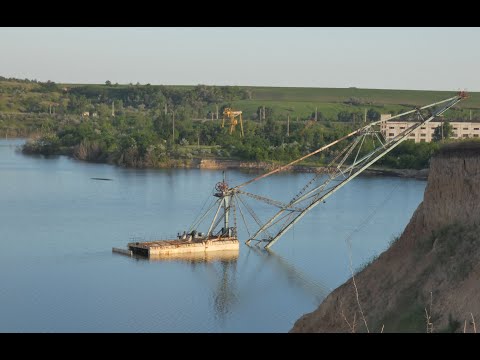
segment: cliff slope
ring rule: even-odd
[[[480,323],[480,142],[464,142],[444,146],[432,160],[423,202],[419,205],[399,239],[375,261],[355,276],[360,302],[370,332],[393,332],[427,332],[426,309],[429,313],[434,332],[464,331],[471,332],[475,329],[472,317]],[[361,317],[352,278],[332,292],[314,312],[301,316],[290,332],[351,332],[354,323],[354,332],[368,331]]]

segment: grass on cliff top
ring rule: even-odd
[[[470,276],[476,265],[479,241],[478,234],[480,230],[480,225],[467,225],[459,223],[452,223],[436,230],[429,236],[417,241],[414,255],[418,265],[410,269],[416,275],[407,286],[399,289],[390,301],[395,301],[395,307],[381,316],[374,324],[374,328],[380,328],[383,324],[386,332],[426,332],[425,309],[430,302],[429,293],[433,290],[433,305],[431,315],[431,320],[434,326],[434,332],[457,332],[464,319],[457,318],[449,312],[462,303],[464,294],[458,293],[451,300],[451,309],[445,309],[440,312],[435,306],[435,300],[454,289],[458,289],[460,284]],[[426,286],[431,278],[436,279],[433,289],[431,284]]]
[[[437,153],[440,156],[462,155],[465,156],[480,156],[480,139],[469,139],[465,140],[458,140],[444,143],[440,148]]]

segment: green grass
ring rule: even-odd
[[[439,330],[438,332],[443,333],[453,333],[459,329],[461,325],[460,321],[457,321],[459,320],[453,318],[451,314],[449,314],[448,321],[448,325],[444,328]]]
[[[257,111],[258,107],[263,106],[273,108],[274,118],[280,120],[286,120],[288,115],[290,115],[290,120],[295,121],[297,116],[301,119],[309,118],[316,109],[322,113],[323,117],[332,120],[337,120],[337,113],[341,111],[358,112],[363,114],[364,110],[372,108],[382,113],[391,113],[393,109],[395,112],[406,107],[398,105],[378,106],[355,106],[347,104],[330,102],[318,103],[307,101],[303,101],[259,100],[239,100],[232,102],[232,107],[236,109],[241,109],[245,115],[243,116],[248,118]]]
[[[276,87],[249,87],[253,93],[253,99],[263,101],[267,100],[286,101],[298,101],[317,102],[321,103],[328,102],[343,102],[352,97],[359,98],[367,102],[375,104],[417,105],[422,105],[441,100],[455,95],[458,90],[446,91],[414,90],[367,89],[353,88],[298,88]],[[480,109],[480,93],[471,92],[467,100],[461,103],[460,107]]]
[[[29,91],[37,89],[41,86],[35,83],[27,83],[16,81],[0,81],[0,90],[5,90],[5,91],[14,89],[21,90]]]
[[[338,112],[343,111],[363,113],[365,109],[372,108],[381,113],[389,113],[409,110],[415,106],[424,105],[454,96],[456,91],[387,90],[381,89],[324,88],[291,88],[269,87],[247,87],[252,90],[252,100],[238,100],[231,103],[232,107],[243,111],[245,118],[249,118],[257,111],[258,107],[265,106],[273,109],[275,120],[286,120],[288,114],[292,120],[309,118],[316,108],[322,113],[325,118],[332,120],[336,120]],[[469,98],[458,104],[455,116],[469,117],[468,109],[474,110],[473,116],[480,117],[480,93],[469,93]],[[359,99],[363,104],[354,106],[346,103],[351,98]],[[189,86],[173,86],[177,88],[189,89]],[[215,111],[215,105],[211,105],[209,110]]]
[[[364,270],[378,259],[379,255],[377,254],[375,254],[367,260],[361,264],[354,270],[354,274],[355,276],[357,275]]]
[[[105,83],[95,84],[72,83],[57,83],[60,88],[66,87],[67,88],[74,88],[88,86],[98,90],[106,87]],[[196,85],[151,85],[154,89],[162,86],[175,89],[182,90],[188,90],[193,89]],[[115,84],[114,82],[108,87],[113,88],[125,89],[132,85],[136,85],[136,83],[128,84]],[[146,83],[142,83],[141,86],[147,85]]]
[[[298,107],[300,103],[318,104],[322,103],[342,103],[346,101],[350,98],[358,98],[368,103],[376,105],[396,105],[396,108],[403,106],[408,106],[423,105],[444,99],[453,96],[458,92],[455,88],[450,91],[414,90],[374,89],[352,88],[326,88],[280,87],[262,87],[240,86],[238,87],[252,90],[252,100],[261,104],[256,106],[264,105],[267,100],[268,102],[293,103],[284,106],[289,107],[293,104]],[[480,93],[476,92],[471,92],[468,99],[459,104],[459,108],[480,109]],[[58,84],[62,87],[69,87],[71,88],[88,85],[98,88],[104,87],[104,84]],[[167,88],[184,89],[192,89],[195,85],[166,85]],[[117,88],[125,88],[129,86],[128,84],[118,84]],[[160,85],[152,85],[152,87],[156,87]]]
[[[248,119],[256,112],[258,107],[263,106],[272,108],[274,112],[274,118],[278,120],[286,120],[288,113],[293,121],[297,118],[308,119],[317,107],[326,119],[335,120],[339,111],[359,112],[363,113],[365,109],[373,108],[381,113],[396,113],[400,110],[410,109],[415,106],[424,105],[453,96],[457,91],[403,90],[347,88],[311,88],[289,87],[261,87],[239,86],[250,90],[252,94],[252,99],[235,101],[231,105],[235,108],[244,111],[244,118]],[[19,96],[41,96],[35,90],[39,88],[39,84],[11,81],[0,81],[0,110],[10,112],[23,110],[17,105]],[[458,104],[457,108],[464,111],[458,111],[455,115],[467,117],[469,114],[467,109],[472,109],[475,117],[480,117],[480,93],[471,92],[468,99]],[[83,86],[89,86],[98,90],[106,87],[106,84],[58,84],[60,88],[73,88]],[[165,87],[185,90],[192,89],[194,85],[169,85]],[[352,97],[360,100],[362,104],[355,106],[346,103]],[[14,98],[6,93],[14,88],[22,93]],[[111,86],[118,89],[127,88],[130,84],[120,84]],[[7,107],[7,102],[15,103],[15,107]],[[211,104],[210,110],[215,110],[215,105]],[[151,85],[155,88],[160,85]]]
[[[398,294],[398,297],[396,305],[394,309],[389,311],[380,318],[375,325],[374,328],[380,328],[384,324],[386,332],[426,332],[425,323],[424,300],[419,293],[418,282],[415,282]]]

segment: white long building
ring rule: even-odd
[[[453,133],[452,138],[476,138],[480,137],[480,123],[468,122],[450,122],[453,128]],[[431,142],[432,140],[435,129],[443,123],[439,122],[434,122],[432,121],[419,128],[409,135],[409,139],[415,140],[416,143],[421,142]],[[413,122],[397,122],[394,121],[390,122],[381,123],[381,131],[386,139],[391,139],[409,127],[410,127],[416,124]],[[382,119],[386,119],[383,116]]]

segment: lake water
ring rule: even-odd
[[[361,177],[354,180],[309,213],[272,247],[271,253],[250,248],[241,242],[238,257],[209,256],[203,260],[148,261],[112,253],[112,247],[124,247],[133,238],[152,240],[182,231],[192,223],[214,186],[222,177],[222,171],[189,169],[155,170],[133,170],[102,164],[91,164],[63,157],[26,156],[15,150],[23,140],[0,140],[0,332],[287,332],[302,314],[313,311],[330,291],[344,282],[349,276],[347,237],[351,240],[354,269],[385,249],[393,237],[401,233],[423,196],[426,182],[410,179]],[[288,199],[311,178],[311,174],[280,174],[254,184],[247,190],[281,200]],[[230,170],[227,174],[231,186],[247,180],[255,175]],[[93,177],[113,179],[109,181],[93,181]]]

